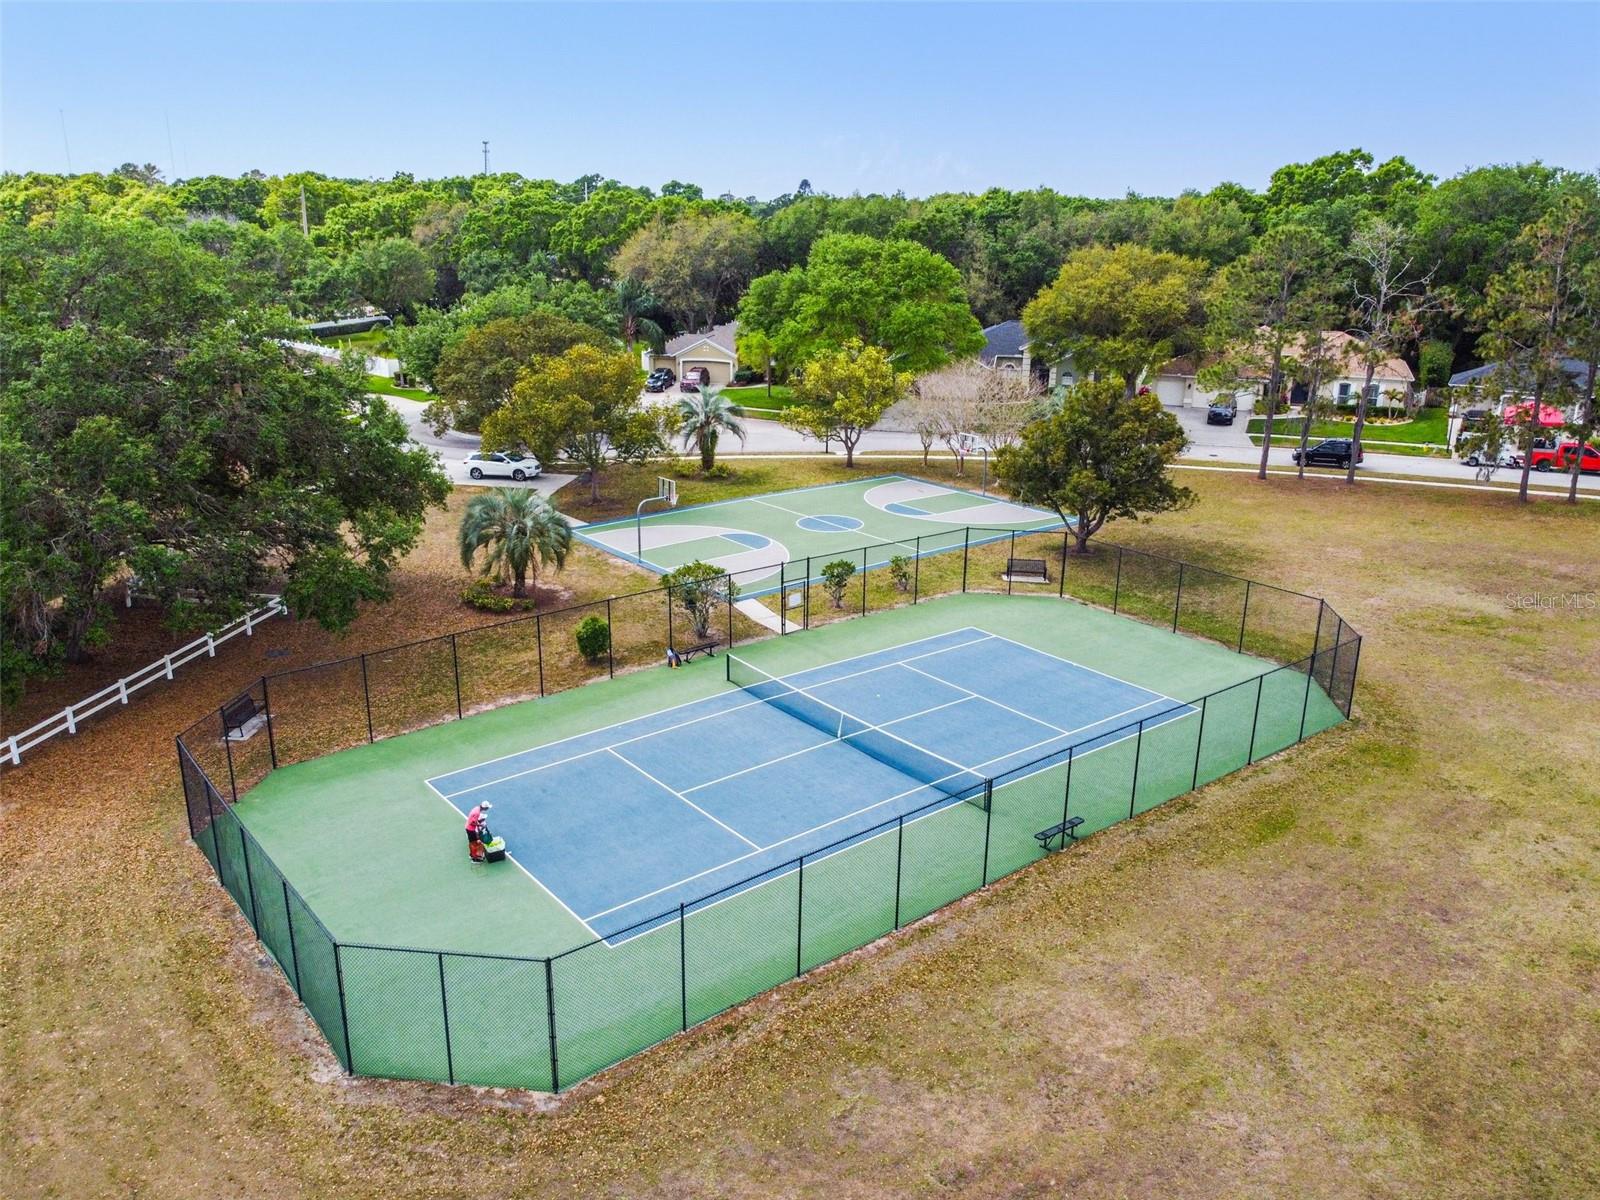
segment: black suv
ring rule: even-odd
[[[1207,424],[1217,424],[1232,425],[1236,418],[1237,412],[1236,405],[1232,399],[1216,401],[1209,406],[1207,420]]]
[[[651,371],[646,379],[645,390],[652,393],[665,392],[676,380],[676,375],[672,369],[662,367]]]
[[[1352,449],[1352,439],[1326,439],[1310,447],[1305,451],[1304,458],[1305,465],[1346,468],[1350,465]],[[1301,452],[1297,447],[1292,454],[1293,461],[1298,465],[1301,461]],[[1364,450],[1355,456],[1358,463],[1364,458]]]

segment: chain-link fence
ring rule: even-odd
[[[555,1091],[913,921],[1081,837],[1143,812],[1335,725],[1350,715],[1362,639],[1325,601],[1154,554],[1106,545],[1071,554],[1071,534],[958,529],[910,541],[782,564],[751,597],[692,614],[663,588],[535,615],[263,679],[179,736],[177,748],[190,834],[350,1073]],[[1234,685],[1172,704],[1168,709],[984,781],[974,803],[945,798],[547,959],[341,942],[330,932],[233,811],[233,803],[273,768],[645,666],[674,648],[711,639],[723,649],[952,592],[1038,593],[1094,604],[1265,660],[1269,669]]]

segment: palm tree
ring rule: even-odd
[[[742,444],[747,436],[742,421],[743,413],[740,407],[726,398],[721,391],[703,387],[700,392],[683,394],[678,401],[678,424],[685,448],[698,447],[702,471],[707,473],[713,468],[716,447],[720,433],[726,432],[738,437]]]
[[[656,309],[657,301],[646,285],[634,276],[624,276],[614,284],[614,295],[619,313],[619,330],[630,351],[638,340],[644,340],[657,350],[663,344],[665,335],[660,325],[644,315]]]
[[[540,564],[553,564],[558,569],[563,566],[573,538],[568,524],[546,499],[530,489],[502,488],[480,494],[468,502],[459,527],[459,544],[462,565],[470,570],[479,550],[486,550],[481,569],[482,575],[514,580],[513,597],[525,598],[527,576],[536,574]]]

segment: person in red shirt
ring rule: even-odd
[[[477,864],[485,861],[484,843],[491,837],[486,816],[492,809],[492,803],[484,801],[472,808],[467,817],[465,827],[471,860]]]

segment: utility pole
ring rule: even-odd
[[[489,140],[482,140],[483,166],[483,175],[489,174]]]

